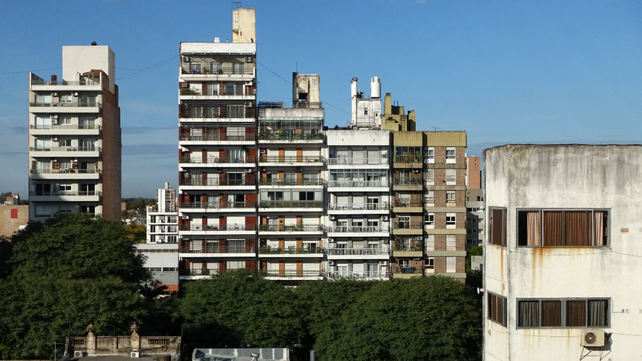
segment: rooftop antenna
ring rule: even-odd
[[[438,131],[436,130],[441,128],[436,127],[431,127],[435,130],[433,131]]]

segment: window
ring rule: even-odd
[[[491,244],[503,246],[506,247],[506,210],[499,208],[491,208],[489,211],[490,216],[489,223],[489,238],[488,243]]]
[[[228,105],[227,108],[227,117],[230,118],[244,118],[245,116],[245,107],[242,105]]]
[[[35,120],[36,124],[35,128],[38,129],[50,129],[51,127],[51,118],[49,117],[36,117]]]
[[[424,238],[425,242],[425,245],[426,251],[434,251],[434,235],[428,235]]]
[[[507,298],[499,296],[491,293],[487,293],[488,317],[491,320],[504,326],[506,326],[507,322]]]
[[[456,239],[455,235],[446,235],[446,251],[456,251]]]
[[[50,216],[51,214],[51,206],[47,205],[36,205],[35,214],[35,216],[40,217],[46,216]]]
[[[446,228],[449,229],[454,229],[456,226],[456,214],[454,213],[446,213]]]
[[[72,187],[72,185],[70,184],[60,184],[59,186],[59,190],[62,191],[71,191]]]
[[[609,327],[609,299],[542,299],[538,300],[517,300],[518,323],[517,327],[522,328],[559,327]]]
[[[425,200],[426,206],[430,206],[434,205],[434,191],[430,190],[432,191],[426,191],[425,196]]]
[[[210,62],[210,73],[215,74],[222,74],[223,72],[222,68],[220,63],[215,61],[211,61],[213,62]]]
[[[299,200],[302,201],[314,201],[314,192],[299,192]]]
[[[68,125],[72,124],[71,123],[71,117],[69,116],[59,116],[58,121],[59,124]]]
[[[446,163],[455,163],[456,161],[456,148],[454,147],[447,147],[446,150]]]
[[[446,203],[449,204],[455,204],[456,202],[456,195],[455,191],[446,191]]]
[[[446,184],[449,185],[456,185],[456,169],[446,169]]]
[[[62,147],[71,147],[71,143],[73,141],[70,139],[61,139],[59,142],[59,146]]]
[[[245,73],[244,68],[245,63],[235,62],[233,65],[233,73],[236,74],[243,74]]]
[[[195,74],[200,74],[201,72],[201,63],[197,62],[193,62],[189,64],[190,72],[190,73]]]
[[[428,147],[424,149],[425,159],[425,163],[434,163],[434,147]]]
[[[435,217],[434,213],[427,213],[425,216],[425,228],[430,229],[434,229]]]
[[[364,108],[364,115],[368,115],[368,108]]]
[[[449,273],[455,273],[456,271],[456,257],[446,257],[446,272]]]
[[[426,185],[434,185],[434,169],[429,169],[425,171],[424,176],[426,183]]]
[[[425,265],[425,269],[428,270],[432,271],[431,273],[435,272],[434,271],[434,257],[427,257],[426,260]]]
[[[399,216],[399,229],[409,229],[410,227],[410,216]]]
[[[72,101],[72,95],[70,94],[68,95],[61,95],[60,98],[60,103],[71,103]]]
[[[518,246],[534,247],[549,246],[573,246],[596,247],[608,245],[608,210],[538,210],[517,210],[518,226],[517,232],[518,240]]]

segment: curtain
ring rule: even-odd
[[[561,311],[561,301],[557,300],[553,301],[541,301],[541,312],[542,310],[541,325],[543,327],[558,327],[562,326]]]
[[[586,300],[580,300],[574,301],[568,300],[570,301],[566,301],[566,326],[569,327],[577,326],[582,327],[586,327]]]
[[[562,246],[562,212],[558,211],[544,211],[544,246]]]
[[[519,305],[518,310],[519,314],[518,321],[518,327],[539,327],[539,301],[519,301]]]
[[[503,210],[499,209],[492,209],[491,228],[491,241],[490,243],[498,245],[503,245],[502,238],[503,220],[502,218]]]
[[[594,246],[602,246],[606,245],[604,238],[604,212],[600,211],[596,211],[594,214],[594,222],[593,226],[594,234]]]
[[[527,246],[541,246],[541,229],[540,214],[537,210],[533,212],[527,212]]]
[[[608,300],[588,300],[588,327],[602,326],[607,327],[608,325]]]
[[[566,245],[573,246],[588,246],[589,244],[590,217],[589,216],[590,212],[582,211],[565,211],[565,223]]]

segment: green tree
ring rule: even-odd
[[[185,285],[184,296],[180,303],[180,313],[184,320],[185,338],[199,344],[207,343],[210,347],[286,347],[297,342],[302,329],[299,313],[296,306],[294,290],[284,288],[276,283],[265,279],[262,274],[246,270],[227,271],[214,276],[209,279],[192,282]]]
[[[476,360],[481,340],[480,313],[468,288],[464,285],[450,278],[438,277],[420,277],[407,280],[394,279],[388,282],[379,282],[366,292],[341,315],[341,331],[334,340],[317,339],[318,348],[325,351],[319,355],[325,360],[458,360]]]
[[[144,301],[141,297],[141,288],[152,279],[149,273],[144,267],[142,256],[134,252],[133,243],[127,236],[122,224],[102,219],[94,219],[85,214],[66,213],[42,223],[29,223],[26,229],[12,237],[11,275],[0,282],[0,291],[4,296],[0,306],[0,329],[2,357],[26,358],[51,356],[54,342],[63,340],[69,327],[74,335],[84,334],[84,328],[92,322],[97,333],[125,332],[133,321],[140,321],[145,315]]]
[[[144,243],[146,239],[146,226],[134,224],[130,224],[125,226],[125,229],[127,233],[127,237],[129,238],[136,243]]]

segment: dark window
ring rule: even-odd
[[[532,247],[547,246],[555,247],[560,246],[608,246],[608,210],[557,210],[553,211],[543,210],[521,210],[517,212],[518,229],[517,233],[519,246],[528,246]]]
[[[609,327],[609,299],[543,299],[541,300],[519,300],[517,304],[517,313],[518,327],[523,328],[558,327]]]
[[[500,324],[506,326],[507,314],[507,299],[504,297],[498,296],[488,292],[488,318],[495,322]]]
[[[506,246],[506,209],[490,208],[489,234],[489,243],[495,245]]]

